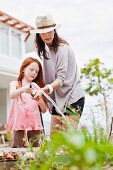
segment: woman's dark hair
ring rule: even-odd
[[[41,38],[39,33],[36,34],[35,43],[36,47],[38,55],[39,55],[40,58],[42,56],[46,59],[48,59],[48,55],[47,57],[48,54],[45,48],[45,44]],[[56,53],[58,49],[58,46],[61,44],[68,44],[66,41],[59,37],[56,31],[57,30],[54,30],[55,34],[54,32],[54,37],[53,42],[51,46],[54,52]]]

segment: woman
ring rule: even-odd
[[[43,89],[46,93],[50,95],[50,97],[54,100],[58,107],[62,112],[65,112],[65,108],[67,105],[71,105],[81,115],[83,110],[84,104],[84,91],[81,85],[81,83],[78,69],[76,59],[74,53],[69,45],[66,41],[59,37],[56,31],[56,29],[61,25],[57,25],[54,21],[52,17],[53,16],[48,15],[46,16],[38,16],[36,19],[36,25],[37,29],[31,30],[31,33],[35,33],[36,34],[36,38],[35,43],[38,54],[42,59],[43,57],[43,72],[46,86]],[[55,109],[56,108],[52,107],[52,113],[51,111],[52,116],[51,121],[51,135],[54,131],[58,130],[58,128],[62,126],[62,122],[59,119],[59,115]],[[35,99],[36,99],[39,94],[38,93],[35,97]],[[63,114],[67,115],[67,112]],[[59,125],[60,126],[55,126],[55,125]]]

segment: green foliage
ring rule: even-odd
[[[69,115],[78,115],[78,114],[72,106],[68,105],[66,107],[66,113]]]
[[[45,141],[38,151],[34,153],[35,155],[35,160],[30,160],[24,161],[23,168],[28,167],[25,169],[30,170],[80,170],[101,170],[105,163],[106,162],[113,162],[113,148],[111,144],[107,140],[104,136],[102,132],[101,131],[101,135],[98,136],[96,132],[95,134],[96,135],[92,138],[88,132],[84,129],[82,131],[80,130],[76,130],[68,121],[68,127],[67,131],[63,132],[60,131],[54,134],[51,140],[47,141]]]
[[[91,59],[89,63],[84,65],[84,66],[81,70],[81,78],[83,78],[87,81],[87,85],[86,89],[85,89],[88,94],[92,96],[93,95],[98,95],[100,93],[103,95],[105,95],[109,93],[112,88],[113,90],[113,76],[112,78],[113,71],[112,69],[108,69],[103,67],[103,63],[101,62],[99,58],[96,58],[92,60]]]
[[[8,130],[5,137],[5,140],[9,142],[11,141],[11,132],[12,131]]]

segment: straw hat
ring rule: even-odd
[[[36,21],[36,29],[32,30],[30,30],[30,33],[40,33],[38,34],[42,33],[46,33],[54,30],[55,29],[59,28],[60,26],[60,24],[56,24],[53,19],[51,15],[46,15],[48,16],[37,16]]]

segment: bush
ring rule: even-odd
[[[69,122],[65,122],[68,124],[68,128],[66,131],[60,132],[55,133],[50,141],[45,141],[41,147],[39,148],[38,152],[34,152],[35,156],[35,159],[31,159],[26,161],[25,160],[23,165],[19,165],[20,167],[24,166],[24,170],[25,169],[25,165],[27,166],[27,170],[78,170],[101,170],[104,165],[108,163],[110,163],[109,164],[113,162],[113,149],[112,145],[105,137],[101,131],[101,133],[100,138],[95,132],[95,136],[92,138],[89,134],[85,129],[80,130],[76,130]]]

